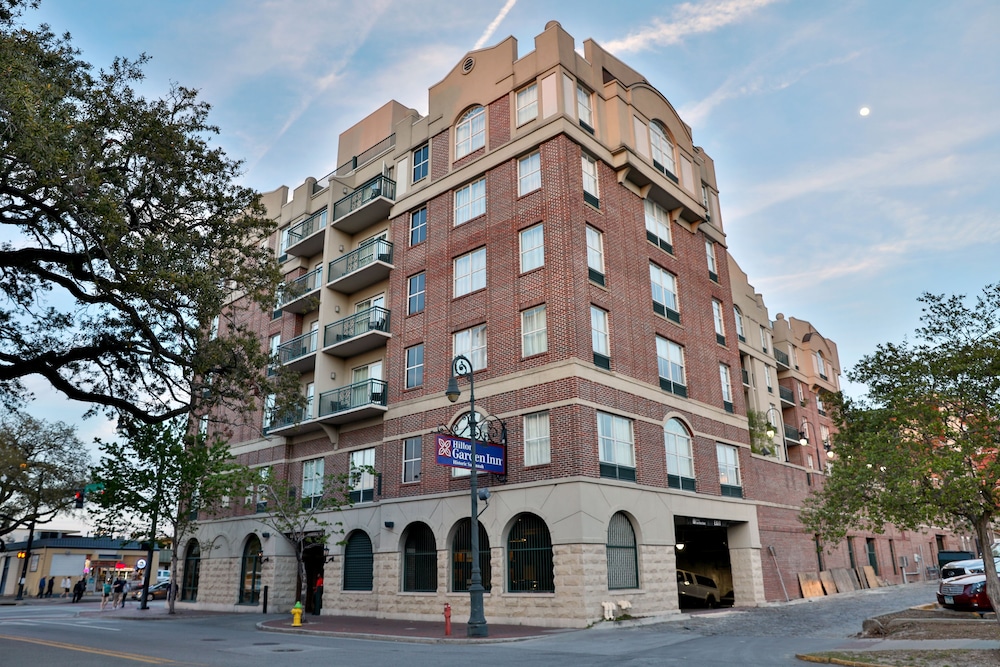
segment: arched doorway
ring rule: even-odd
[[[238,604],[259,604],[261,586],[262,552],[260,539],[253,533],[248,539],[243,550]]]
[[[191,539],[188,543],[184,559],[183,579],[181,586],[181,600],[193,602],[197,600],[197,595],[200,572],[200,543],[195,539]]]

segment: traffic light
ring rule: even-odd
[[[75,494],[75,507],[79,509],[84,507],[84,491],[76,491]]]
[[[17,558],[19,559],[24,559],[26,556],[26,552],[22,550],[17,552]]]

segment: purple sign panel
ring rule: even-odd
[[[471,455],[471,440],[464,438],[440,434],[435,437],[437,464],[458,468],[472,469]],[[477,440],[476,445],[476,469],[483,472],[505,475],[505,449],[503,445],[481,442]]]

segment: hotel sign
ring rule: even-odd
[[[437,463],[448,467],[472,469],[471,440],[449,435],[440,434],[435,437]],[[476,440],[476,467],[478,471],[502,475],[506,474],[505,465],[505,446]]]

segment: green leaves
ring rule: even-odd
[[[879,344],[874,354],[862,358],[847,377],[868,387],[867,395],[859,400],[842,399],[836,407],[838,424],[837,459],[823,489],[809,499],[802,518],[811,529],[835,540],[853,527],[881,531],[886,522],[908,528],[930,525],[975,527],[992,522],[1000,502],[1000,423],[996,409],[1000,401],[1000,285],[991,285],[969,306],[963,296],[923,295],[920,300],[925,306],[914,342]]]

